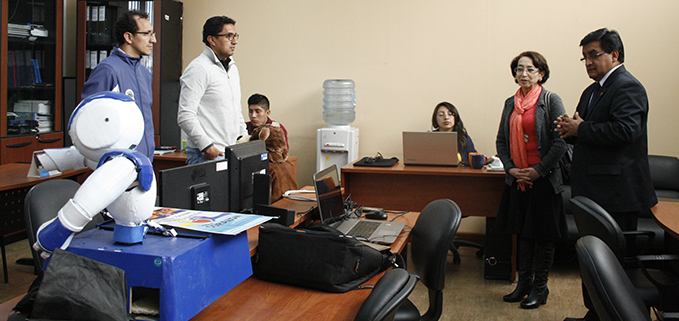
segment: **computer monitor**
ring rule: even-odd
[[[199,210],[222,211],[226,212],[230,211],[229,202],[229,166],[228,161],[224,160],[215,161],[183,166],[159,171],[159,206],[166,207]]]
[[[229,196],[230,212],[236,212],[251,211],[253,207],[253,183],[255,174],[268,174],[269,165],[268,152],[267,153],[265,142],[261,140],[256,140],[250,142],[227,146],[225,152],[229,167]]]

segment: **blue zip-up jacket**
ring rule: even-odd
[[[154,128],[152,114],[152,76],[150,72],[144,65],[140,63],[141,58],[132,57],[124,53],[121,49],[114,47],[110,56],[100,62],[92,72],[82,88],[81,100],[91,95],[99,92],[108,91],[120,92],[134,99],[137,105],[140,109],[143,115],[145,127],[143,136],[136,149],[153,161],[153,153],[155,148],[154,133]]]

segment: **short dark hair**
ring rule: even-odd
[[[545,83],[549,77],[550,73],[548,65],[546,59],[540,54],[536,52],[532,51],[525,51],[520,54],[514,58],[511,62],[510,66],[511,74],[517,84],[518,81],[515,76],[517,75],[514,71],[518,65],[518,61],[523,57],[527,57],[531,59],[536,68],[540,71],[544,72],[544,76],[538,83],[541,85]]]
[[[215,36],[221,32],[224,25],[229,24],[236,25],[236,21],[226,16],[215,16],[208,19],[205,23],[203,27],[203,42],[208,46],[210,45],[207,39],[208,36]]]
[[[269,105],[270,105],[269,101],[267,97],[261,94],[255,93],[248,98],[248,106],[253,105],[257,105],[261,106],[264,110],[269,110]]]
[[[462,153],[466,152],[467,146],[467,132],[465,128],[459,112],[455,106],[449,102],[445,101],[436,105],[432,117],[432,126],[437,132],[440,128],[437,119],[437,112],[440,107],[446,107],[453,115],[455,120],[455,124],[453,127],[453,131],[457,132],[458,140],[458,151]]]
[[[581,47],[591,42],[596,41],[600,41],[601,48],[607,53],[611,53],[612,51],[616,51],[619,53],[618,60],[620,63],[624,63],[624,47],[620,36],[618,32],[614,30],[610,30],[606,28],[602,28],[589,33],[583,38],[580,43]]]
[[[125,32],[129,32],[133,34],[138,31],[137,18],[142,19],[148,19],[148,13],[136,10],[132,10],[123,12],[116,22],[114,26],[114,35],[119,46],[126,42],[124,36]]]

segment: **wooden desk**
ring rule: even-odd
[[[420,211],[433,200],[446,198],[454,201],[459,206],[463,216],[496,217],[504,187],[505,172],[489,172],[482,169],[474,169],[462,166],[452,167],[403,165],[400,161],[391,167],[371,167],[355,166],[351,163],[341,168],[341,182],[346,194],[351,195],[351,199],[358,204],[372,207],[393,208],[414,211]],[[474,235],[470,233],[458,233],[457,235],[466,239],[485,239],[485,249],[486,258],[494,257],[501,262],[507,262],[507,256],[511,256],[508,279],[514,280],[516,275],[516,238],[506,236]],[[487,262],[483,265],[487,275],[493,274],[492,278],[499,278],[491,270],[498,270]],[[511,255],[500,245],[506,242],[512,242]]]
[[[0,206],[2,206],[0,218],[0,247],[2,254],[4,277],[5,283],[8,283],[8,274],[4,242],[4,238],[26,232],[26,227],[23,214],[24,200],[26,194],[33,186],[45,181],[55,179],[72,178],[90,171],[90,169],[68,170],[64,171],[61,175],[45,178],[26,177],[31,164],[15,163],[0,165]]]
[[[679,239],[679,202],[675,201],[671,201],[661,200],[652,210],[655,219],[658,223],[666,232],[674,237],[674,238]]]
[[[371,292],[367,290],[356,290],[341,294],[324,292],[258,280],[253,275],[224,295],[190,320],[196,321],[207,320],[345,320],[353,320],[363,302]],[[406,227],[401,235],[391,246],[393,251],[401,251],[406,245],[410,230],[417,220],[419,213],[411,212],[396,221],[406,222]],[[382,274],[379,274],[365,284],[375,284]]]
[[[472,169],[468,167],[405,166],[401,161],[391,167],[363,167],[350,164],[341,167],[341,181],[346,193],[351,195],[351,199],[359,204],[372,207],[391,208],[412,211],[420,211],[430,202],[437,199],[447,198],[456,202],[464,216],[472,216],[495,217],[498,209],[500,200],[504,187],[505,172],[488,172],[482,169]]]

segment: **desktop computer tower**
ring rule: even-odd
[[[497,232],[494,227],[495,219],[494,217],[486,217],[486,239],[485,250],[484,277],[487,279],[493,279],[512,280],[512,234],[503,232]]]

